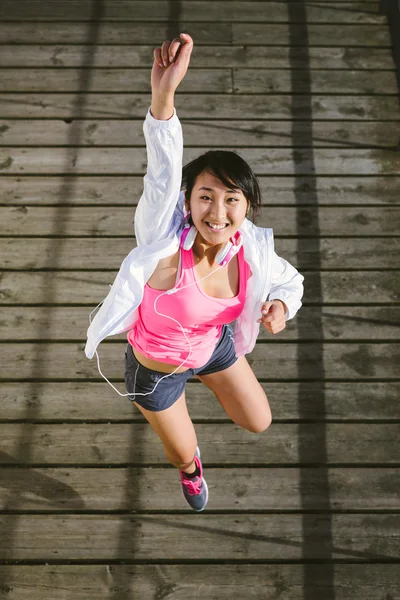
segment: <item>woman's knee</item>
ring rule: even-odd
[[[246,424],[245,429],[252,433],[261,433],[267,430],[270,426],[272,422],[272,415],[269,410],[262,418],[260,418],[256,421],[251,422]]]

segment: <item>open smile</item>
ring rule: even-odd
[[[226,223],[224,224],[212,224],[209,222],[205,222],[206,225],[208,229],[214,233],[220,233],[224,231],[224,230],[230,225]]]

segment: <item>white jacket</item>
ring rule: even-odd
[[[183,144],[182,128],[175,109],[171,120],[155,120],[149,109],[144,122],[143,129],[146,141],[148,165],[144,181],[144,190],[137,207],[134,225],[137,245],[122,262],[120,269],[108,294],[88,329],[85,353],[88,358],[92,358],[99,343],[106,337],[130,330],[137,319],[137,309],[143,298],[144,285],[150,278],[160,260],[177,252],[179,248],[180,235],[186,214],[184,206],[184,193],[181,189]],[[255,345],[260,326],[257,321],[261,316],[261,305],[265,300],[280,299],[289,307],[285,319],[292,319],[300,307],[303,293],[303,276],[292,266],[274,252],[272,229],[258,227],[246,218],[239,229],[243,237],[244,257],[250,266],[252,275],[248,281],[245,304],[241,314],[235,323],[234,340],[236,355],[240,356],[251,352]]]

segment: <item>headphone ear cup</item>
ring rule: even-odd
[[[243,242],[242,237],[238,230],[233,237],[229,240],[217,254],[216,261],[219,265],[223,266],[227,264],[239,251],[241,247]]]
[[[198,232],[195,226],[191,226],[187,234],[184,229],[183,236],[182,248],[185,250],[189,250],[191,249],[193,245]]]
[[[215,259],[218,264],[221,265],[225,264],[232,258],[233,254],[225,261],[233,247],[232,241],[228,241],[221,249],[217,254]]]

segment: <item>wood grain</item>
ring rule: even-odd
[[[122,261],[135,245],[133,238],[84,238],[70,239],[61,237],[64,230],[64,223],[58,220],[54,225],[54,238],[0,238],[0,252],[3,262],[3,268],[7,270],[34,270],[38,269],[67,270],[106,270],[114,272],[108,276],[108,284],[112,283]],[[400,259],[398,251],[398,240],[394,238],[311,238],[302,242],[299,250],[299,240],[288,239],[276,237],[275,242],[276,252],[290,262],[301,271],[308,269],[340,270],[367,269],[375,270],[386,269],[394,270],[400,268]],[[391,287],[398,296],[397,276],[393,275],[394,279]],[[103,288],[99,301],[108,293],[108,289]],[[52,302],[52,299],[44,294],[43,303]],[[347,296],[349,303],[352,299]]]
[[[221,424],[196,424],[195,428],[205,467],[218,465],[223,467],[238,465],[249,466],[300,465],[377,465],[397,466],[400,462],[400,450],[398,442],[400,423],[371,424],[351,423],[273,424],[266,432],[255,434],[231,423]],[[147,423],[121,424],[27,424],[0,423],[0,465],[79,465],[83,466],[132,464],[132,466],[167,465],[161,442]]]
[[[326,48],[322,47],[311,47],[305,52],[292,53],[289,47],[263,45],[259,46],[242,45],[238,46],[227,45],[225,46],[198,46],[191,59],[191,71],[194,78],[197,68],[220,68],[222,63],[226,68],[237,67],[264,68],[297,69],[362,69],[366,70],[385,69],[393,70],[393,60],[387,48],[368,47],[364,48],[342,46]],[[0,67],[81,67],[85,65],[84,60],[88,55],[85,46],[73,45],[35,45],[21,44],[16,46],[10,45],[3,48],[0,58]],[[138,67],[151,69],[154,60],[153,56],[154,46],[146,45],[123,46],[122,50],[120,45],[98,46],[91,54],[91,68],[108,67],[126,67],[130,69]]]
[[[306,549],[302,542],[302,515],[211,515],[200,523],[197,515],[67,515],[3,515],[0,522],[3,532],[4,547],[0,551],[0,557],[4,560],[44,560],[48,559],[69,560],[112,560],[156,560],[169,559],[181,560],[189,557],[193,560],[234,560],[245,562],[253,559],[262,560],[321,560],[331,555],[317,532],[331,531],[332,541],[332,558],[337,559],[349,559],[366,561],[391,559],[397,556],[399,549],[399,515],[309,515],[308,523],[313,533]],[[181,534],[189,529],[196,532],[197,545],[193,546],[191,537]],[[183,503],[181,492],[177,489],[177,502]],[[57,548],[53,543],[58,540]]]
[[[373,422],[379,420],[400,421],[400,404],[397,400],[400,392],[400,383],[387,381],[362,383],[356,382],[301,382],[281,381],[281,382],[260,382],[271,404],[274,424],[285,420],[334,421],[340,422],[357,421]],[[135,422],[144,422],[142,414],[130,401],[120,397],[105,381],[98,383],[84,381],[78,382],[47,382],[43,380],[38,382],[27,382],[1,383],[3,401],[0,420],[4,422],[10,421],[43,422],[49,421],[74,422],[83,421],[87,423],[102,421]],[[210,390],[199,382],[188,382],[186,388],[186,397],[190,415],[194,421],[230,422],[228,417]],[[116,385],[123,392],[123,383]]]
[[[302,236],[309,235],[332,236],[396,236],[398,232],[397,224],[400,217],[400,207],[341,207],[304,207],[300,208],[282,207],[273,207],[264,210],[258,221],[259,227],[271,227],[282,236]],[[55,224],[59,221],[64,222],[63,232],[65,236],[83,237],[122,236],[132,236],[136,210],[134,207],[104,207],[99,210],[93,207],[18,207],[0,207],[1,235],[6,236],[48,236],[54,234]]]
[[[33,469],[15,468],[0,468],[0,510],[72,512],[85,511],[163,511],[180,509],[190,511],[189,507],[178,502],[179,483],[175,469],[155,468],[95,468],[37,468]],[[294,510],[326,510],[326,500],[322,486],[320,468],[211,468],[204,470],[208,486],[212,490],[207,508],[212,511],[264,511],[275,510],[278,505],[281,511]],[[392,468],[328,468],[329,503],[333,510],[399,510],[398,490],[400,483],[400,470]],[[10,497],[18,498],[16,505],[10,506],[8,502]],[[131,482],[136,482],[137,490],[130,492]]]
[[[195,564],[173,565],[110,564],[96,565],[51,565],[41,564],[33,566],[21,565],[0,566],[0,580],[7,582],[7,588],[15,600],[54,600],[54,594],[60,592],[64,600],[109,600],[116,590],[131,600],[141,600],[169,594],[173,591],[174,600],[185,600],[196,595],[199,588],[206,598],[217,598],[229,600],[236,595],[253,599],[274,600],[284,591],[286,600],[301,600],[301,595],[306,592],[308,600],[320,600],[329,589],[328,582],[333,575],[337,587],[340,591],[340,600],[377,600],[383,589],[396,600],[400,582],[398,564],[312,564],[306,567],[313,584],[304,581],[304,565],[292,564],[270,564],[254,565],[241,563],[232,565],[215,563],[211,565],[212,573],[210,578],[210,565]]]
[[[239,1],[233,0],[229,3],[229,11],[226,10],[226,1],[203,2],[194,0],[187,4],[183,4],[180,8],[179,19],[185,21],[224,22],[288,22],[288,2]],[[341,25],[347,23],[361,24],[372,23],[384,23],[384,16],[379,14],[376,2],[328,2],[324,0],[316,5],[312,3],[306,4],[306,12],[296,0],[290,3],[294,9],[300,6],[300,11],[293,10],[292,20],[302,24],[306,21],[312,23],[336,23]],[[49,20],[70,20],[72,14],[76,20],[87,21],[91,19],[92,6],[89,0],[72,0],[67,4],[62,0],[47,2],[40,0],[20,0],[17,5],[11,0],[2,0],[0,18],[5,21],[20,20],[44,21]],[[170,17],[168,0],[146,0],[131,2],[127,0],[109,0],[104,3],[102,19],[145,21],[167,21]]]
[[[194,38],[197,47],[202,44],[223,45],[230,43],[234,45],[243,44],[277,45],[282,46],[293,44],[303,47],[306,43],[300,27],[292,27],[287,23],[270,23],[266,22],[250,23],[222,22],[184,22],[179,25]],[[11,21],[0,23],[0,38],[6,44],[86,44],[88,32],[87,23],[75,21],[72,28],[68,22],[57,21],[49,22],[38,22]],[[333,27],[329,24],[307,23],[308,39],[308,46],[342,46],[344,38],[351,41],[351,46],[390,46],[390,36],[385,24],[352,24],[342,23],[340,27]],[[169,37],[169,25],[165,22],[153,22],[117,21],[111,22],[103,21],[98,32],[98,44],[119,44],[123,45],[146,44],[153,39],[156,45]]]
[[[20,205],[92,205],[133,206],[137,204],[143,190],[143,177],[139,175],[76,176],[72,175],[56,176],[31,176],[27,175],[15,176],[3,174],[0,179],[2,192],[1,204]],[[264,205],[311,205],[316,206],[331,205],[399,205],[400,177],[372,175],[358,176],[354,175],[310,177],[306,175],[289,176],[267,175],[258,174],[258,178]],[[87,140],[90,144],[91,138],[87,127],[81,141]],[[224,130],[230,128],[222,126],[218,128],[218,136],[223,136]],[[130,132],[133,124],[125,125],[126,130]],[[46,122],[47,127],[52,128],[52,122]],[[255,127],[267,127],[259,122]],[[392,132],[396,130],[391,122]],[[206,127],[203,136],[208,135]],[[354,123],[349,123],[350,130]],[[265,136],[261,132],[260,139]],[[185,124],[185,131],[189,125]]]

